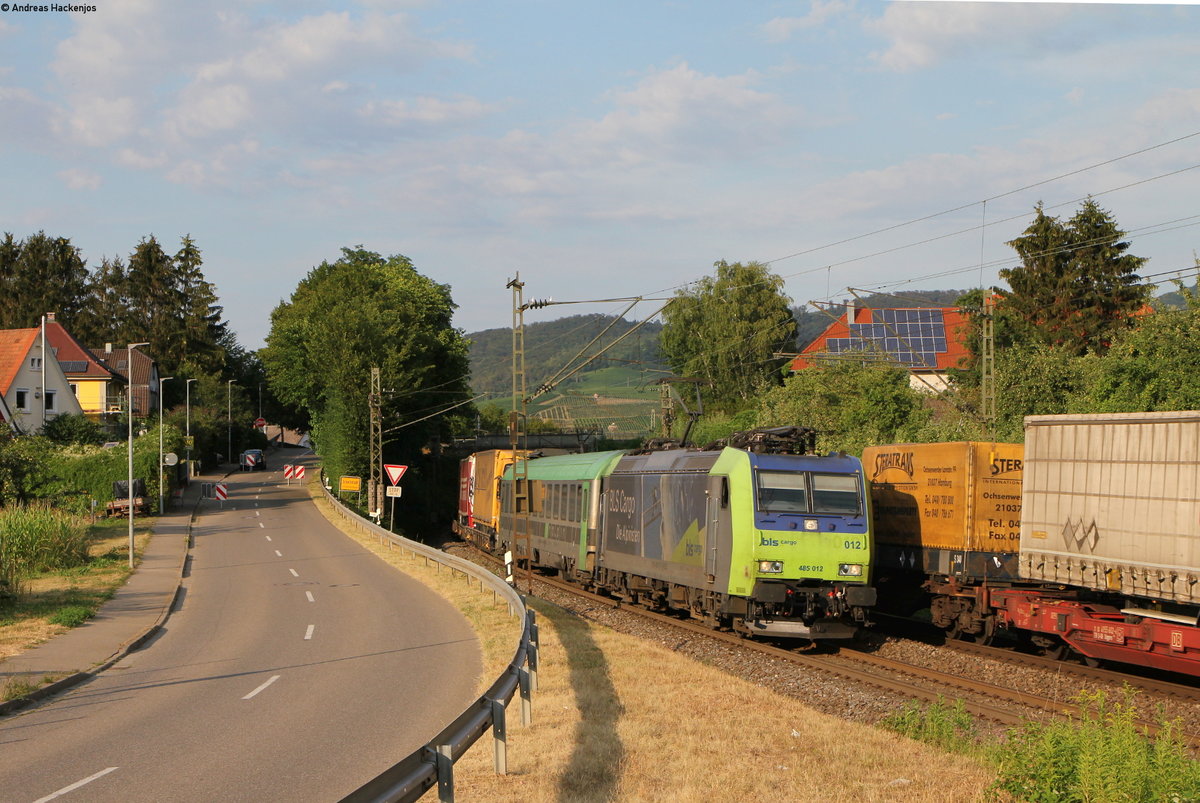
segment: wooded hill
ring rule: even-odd
[[[571,316],[552,321],[527,323],[525,337],[525,359],[529,392],[558,372],[613,320],[611,316],[592,314]],[[470,341],[471,386],[474,392],[508,396],[511,392],[512,331],[508,328],[495,328],[467,334]],[[650,322],[592,363],[577,375],[583,382],[585,376],[600,370],[623,366],[635,371],[654,373],[669,371],[658,346],[662,323]],[[897,307],[952,306],[964,291],[947,290],[943,291],[914,291],[900,295],[871,294],[863,297],[863,304],[874,307]],[[801,349],[822,333],[842,310],[839,306],[828,307],[828,314],[806,306],[793,308],[797,324],[797,342]],[[585,353],[593,354],[633,328],[637,323],[622,319]]]

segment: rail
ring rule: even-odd
[[[508,602],[511,611],[523,613],[524,627],[512,660],[490,688],[432,740],[343,798],[342,803],[404,803],[417,800],[436,784],[440,801],[454,801],[453,764],[490,729],[493,734],[495,771],[502,775],[507,773],[507,706],[520,690],[522,725],[531,723],[531,695],[537,684],[537,627],[533,611],[526,608],[523,597],[500,578],[476,564],[394,534],[359,516],[345,506],[322,484],[324,494],[334,509],[349,523],[414,554],[422,556],[479,581],[481,590],[486,586]]]

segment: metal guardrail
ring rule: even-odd
[[[537,628],[534,611],[527,609],[521,596],[500,578],[480,566],[392,533],[359,516],[347,508],[322,485],[325,496],[342,517],[359,528],[404,549],[474,578],[508,601],[511,611],[524,613],[524,627],[512,660],[490,688],[432,740],[342,799],[342,803],[402,803],[419,800],[433,785],[438,786],[439,801],[454,801],[453,764],[490,729],[493,734],[495,771],[502,775],[507,773],[507,735],[506,706],[520,692],[522,725],[530,724],[532,717],[531,695],[537,684]]]

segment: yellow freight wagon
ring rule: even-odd
[[[900,444],[867,448],[862,457],[871,490],[876,541],[876,572],[894,581],[902,576],[909,583],[921,584],[932,596],[931,609],[936,624],[965,633],[984,626],[982,616],[988,584],[1012,582],[1018,578],[1023,460],[1023,445],[1003,443],[955,442],[924,444]]]

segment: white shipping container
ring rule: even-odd
[[[1120,593],[1132,597],[1200,604],[1200,411],[1037,416],[1025,418],[1026,433],[1019,571],[1021,578]]]

